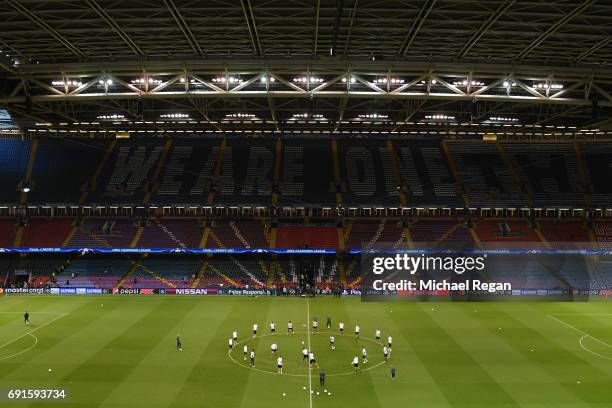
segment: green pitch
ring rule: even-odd
[[[363,303],[358,299],[245,298],[241,297],[165,297],[97,296],[93,297],[25,296],[3,296],[0,303],[0,407],[54,406],[50,403],[7,402],[8,389],[66,389],[69,407],[388,407],[530,407],[612,407],[612,304],[607,302],[563,303]],[[382,329],[384,342],[389,334],[394,337],[390,361],[383,362],[382,347],[373,339],[376,328]],[[320,366],[309,369],[301,357],[302,341],[310,345]],[[369,361],[359,373],[353,373],[352,356],[361,354],[361,346],[367,347]],[[271,342],[276,342],[284,359],[285,375],[276,375],[276,360],[270,353]],[[256,363],[253,370],[243,358],[243,344],[256,349]],[[337,350],[331,350],[325,321],[328,315],[332,320]],[[318,317],[321,333],[307,333],[307,318]],[[239,343],[229,356],[227,342],[233,330],[238,330]],[[319,368],[327,373],[326,388],[319,387]],[[27,309],[31,314],[31,326],[24,326],[22,314]],[[175,350],[176,334],[181,334],[183,352]],[[293,320],[296,334],[287,335],[287,320]],[[361,340],[354,339],[354,324],[361,325]],[[339,336],[337,324],[342,320],[346,325],[345,335]],[[269,324],[274,319],[278,334],[269,336]],[[259,323],[259,336],[252,338],[252,323]],[[390,367],[397,368],[397,379],[390,379]]]

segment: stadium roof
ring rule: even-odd
[[[198,121],[198,127],[212,130],[241,128],[338,130],[343,129],[411,130],[419,123],[433,123],[437,126],[480,126],[485,130],[503,125],[558,126],[612,129],[609,112],[612,106],[612,1],[386,1],[344,0],[278,1],[244,0],[230,2],[200,1],[3,0],[0,15],[3,26],[0,30],[0,65],[5,85],[0,88],[0,101],[24,127],[36,122],[94,122],[111,127],[117,122]]]

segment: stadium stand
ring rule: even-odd
[[[67,245],[69,247],[109,247],[128,248],[136,232],[136,227],[132,221],[121,219],[114,219],[92,219],[84,221],[77,229]]]
[[[481,207],[500,206],[550,205],[582,208],[588,204],[605,207],[611,200],[612,194],[608,181],[612,147],[605,143],[583,143],[527,144],[468,142],[449,142],[377,138],[361,139],[338,138],[337,153],[339,180],[335,181],[334,144],[327,139],[313,141],[297,138],[261,139],[215,138],[197,140],[176,138],[171,140],[137,138],[112,142],[67,138],[59,140],[40,137],[35,139],[37,144],[27,199],[29,203],[104,203],[127,204],[147,199],[152,203],[188,203],[235,204],[270,205],[275,192],[281,205],[335,204],[335,192],[341,192],[344,205],[399,205],[403,194],[410,205],[464,207],[464,195],[471,206]],[[21,199],[17,185],[28,177],[27,167],[33,142],[2,138],[0,181],[5,186],[0,201],[13,204]],[[51,181],[62,179],[60,186]]]
[[[160,248],[169,247],[173,248],[184,247],[195,248],[199,246],[202,234],[202,229],[198,224],[196,220],[188,219],[174,219],[152,218],[149,223],[144,228],[141,236],[138,242],[138,247],[151,248]]]
[[[338,248],[338,236],[336,226],[320,225],[279,225],[277,228],[277,235],[276,248],[301,248],[324,249],[333,249]]]
[[[42,138],[39,143],[33,169],[32,175],[33,189],[28,195],[28,201],[38,203],[78,203],[83,192],[96,189],[96,182],[92,178],[109,142],[100,140],[64,139],[48,139]]]
[[[347,221],[345,228],[345,232],[346,236],[345,240],[347,248],[356,248],[371,247],[376,244],[392,244],[393,247],[397,247],[405,240],[405,236],[400,225],[400,221],[396,219],[369,220],[365,219],[355,219]]]
[[[55,279],[56,284],[61,286],[84,287],[113,288],[121,278],[130,268],[134,260],[126,256],[92,255],[83,255],[68,264],[61,274],[57,275]]]
[[[70,218],[43,219],[33,218],[27,224],[24,228],[23,236],[21,246],[28,247],[61,247],[71,230],[74,219]]]
[[[0,193],[0,202],[18,202],[20,197],[18,189],[19,183],[25,179],[27,166],[29,158],[31,143],[30,141],[21,141],[16,139],[4,138],[0,138],[0,183],[3,187]]]
[[[12,219],[0,219],[0,246],[5,247],[12,247],[14,242],[16,227],[16,223],[14,218]]]

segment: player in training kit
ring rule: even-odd
[[[309,354],[308,350],[307,348],[303,348],[302,352],[303,356],[303,360],[301,361],[308,360]]]
[[[335,338],[332,334],[330,337],[330,346],[332,350],[335,350]]]
[[[179,335],[177,333],[176,342],[176,348],[178,351],[182,351],[182,343]]]
[[[388,336],[388,348],[391,349],[392,349],[392,337],[390,336]]]
[[[252,349],[250,355],[250,366],[253,367],[255,366],[255,351],[256,350]]]
[[[317,332],[318,332],[318,320],[315,318],[312,323],[313,330]]]
[[[383,346],[383,350],[384,360],[385,362],[388,361],[389,351],[387,347],[385,346]]]
[[[359,325],[356,325],[355,328],[355,334],[356,338],[359,338],[360,336],[360,329]]]
[[[366,348],[362,346],[362,361],[365,365],[368,361],[367,356],[367,352]]]
[[[325,386],[326,373],[324,371],[320,371],[320,386],[323,387]]]
[[[236,343],[238,342],[238,333],[235,329],[232,333],[232,337],[235,344]]]
[[[28,311],[25,311],[24,316],[24,323],[25,325],[29,325],[29,315]]]
[[[378,328],[375,332],[375,336],[377,341],[379,341],[381,337],[381,332]]]
[[[248,348],[246,344],[243,347],[243,360],[246,361],[248,352]]]
[[[274,342],[271,346],[271,354],[276,355],[278,349],[278,345],[275,343]]]
[[[339,330],[341,335],[343,335],[344,331],[344,324],[345,323],[341,322],[339,324]]]
[[[331,318],[329,317],[327,317],[327,320],[326,325],[327,329],[331,329],[332,325]]]
[[[289,321],[287,325],[288,334],[289,333],[294,333],[293,325],[292,321]]]
[[[283,360],[282,356],[279,356],[277,359],[277,363],[278,373],[281,374],[283,373]]]
[[[257,334],[258,326],[259,325],[255,323],[254,325],[253,323],[253,336],[254,338]]]
[[[358,371],[359,369],[359,360],[357,355],[355,355],[352,361],[353,367],[354,367],[354,371]]]
[[[231,336],[229,339],[229,344],[228,342],[229,347],[229,351],[231,354],[233,347],[233,340]]]
[[[273,320],[270,324],[270,332],[273,334],[275,334],[276,330],[276,326]]]
[[[310,352],[309,355],[309,364],[312,366],[318,367],[315,357],[313,352]]]

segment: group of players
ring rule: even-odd
[[[311,367],[319,367],[313,351],[308,349],[302,341],[303,348],[302,351],[302,361],[307,360]],[[283,374],[283,359],[282,355],[278,354],[278,344],[274,342],[270,345],[271,355],[276,357],[277,361],[277,370],[278,374]],[[255,350],[253,347],[250,351],[246,343],[243,347],[243,358],[245,362],[249,358],[251,367],[255,367]],[[387,345],[383,345],[383,353],[384,361],[387,362],[392,348],[392,336],[387,336]],[[233,352],[234,346],[238,344],[238,333],[235,329],[229,338],[228,343],[229,352]],[[351,362],[355,371],[360,371],[360,360],[356,354]],[[366,348],[362,346],[361,352],[362,356],[361,363],[365,365],[368,361]],[[319,333],[319,323],[316,317],[312,320],[312,329],[314,333]],[[294,326],[291,320],[287,324],[287,334],[294,334]],[[331,349],[335,351],[335,336],[332,334],[329,339]],[[345,325],[343,322],[339,322],[338,327],[340,335],[344,335]],[[270,334],[276,334],[276,324],[273,320],[270,324]],[[376,329],[375,333],[376,341],[380,342],[382,334],[380,329]],[[253,337],[256,337],[259,327],[255,322],[252,327]],[[355,339],[359,339],[361,330],[358,324],[355,327]],[[326,328],[331,330],[332,324],[331,319],[327,317]]]

